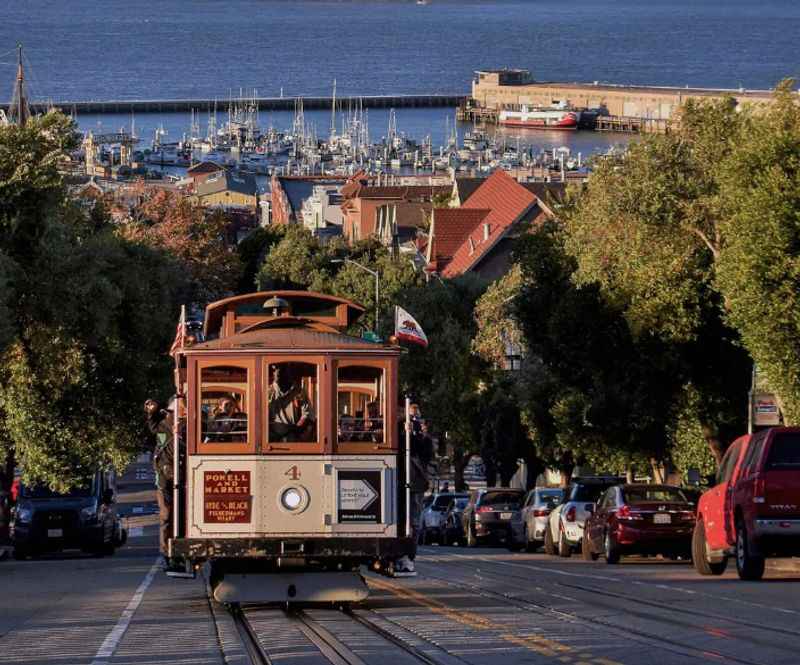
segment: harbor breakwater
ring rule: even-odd
[[[89,114],[187,112],[194,110],[204,112],[217,108],[218,112],[224,112],[231,103],[241,103],[242,100],[218,99],[161,99],[67,101],[43,103],[31,103],[35,111],[44,108],[57,108],[66,113]],[[469,94],[449,94],[403,95],[374,95],[336,98],[337,109],[346,110],[351,104],[354,109],[357,104],[363,108],[397,108],[458,107],[464,104]],[[272,111],[293,111],[298,99],[302,99],[304,110],[316,110],[331,109],[334,102],[334,97],[259,97],[246,99],[245,103],[254,102],[259,110]]]

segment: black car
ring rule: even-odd
[[[22,482],[13,512],[10,533],[15,558],[20,559],[48,552],[77,549],[99,556],[112,555],[117,547],[124,543],[125,537],[116,509],[115,485],[115,473],[98,471],[90,481],[65,493],[57,493],[44,486],[28,486]]]
[[[464,534],[462,522],[462,514],[469,502],[469,498],[465,496],[456,498],[451,501],[447,508],[444,516],[442,529],[443,533],[443,545],[454,545],[464,542]]]
[[[498,488],[487,488],[471,492],[469,502],[462,513],[462,521],[464,536],[468,546],[473,547],[490,542],[510,543],[512,536],[512,521],[519,520],[519,512],[526,492],[520,489]]]

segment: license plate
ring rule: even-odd
[[[503,512],[501,513],[500,514],[500,519],[505,520],[509,520],[513,517],[511,512]]]
[[[48,529],[47,534],[49,538],[58,538],[63,537],[63,529]]]
[[[667,514],[655,514],[653,518],[654,524],[671,524],[671,515]]]

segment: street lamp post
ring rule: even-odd
[[[379,335],[379,273],[349,258],[342,259],[333,259],[331,263],[339,263],[352,264],[369,273],[374,277],[375,283],[375,324],[374,326],[376,335]]]

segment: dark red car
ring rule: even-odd
[[[624,484],[611,487],[601,496],[591,517],[586,521],[582,549],[584,560],[596,560],[602,553],[607,563],[616,564],[622,555],[633,554],[661,554],[673,558],[690,557],[692,536],[695,520],[696,505],[680,488],[667,485]]]

